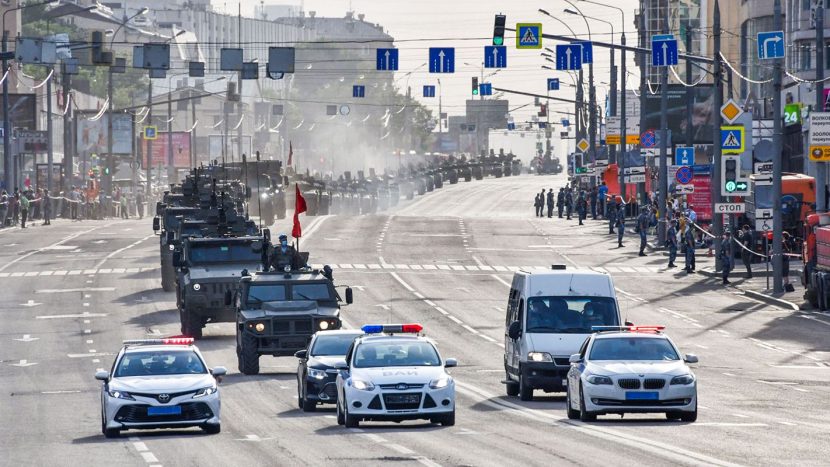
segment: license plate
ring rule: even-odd
[[[386,400],[388,403],[407,404],[420,403],[420,395],[414,394],[412,395],[391,395],[387,396]]]
[[[181,406],[162,406],[156,407],[152,406],[147,408],[147,415],[150,416],[176,415],[181,415]]]
[[[626,400],[659,400],[659,392],[626,392]]]

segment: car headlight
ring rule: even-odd
[[[430,389],[439,389],[444,388],[448,386],[452,380],[448,375],[444,375],[440,377],[433,380],[429,384]]]
[[[351,385],[356,389],[366,391],[371,391],[376,387],[373,383],[366,381],[352,378],[351,381]]]
[[[598,385],[611,385],[612,381],[610,377],[606,376],[598,375],[591,375],[587,377],[587,381],[591,384]]]
[[[326,378],[327,374],[325,370],[310,368],[308,370],[308,376],[315,379],[322,380]]]
[[[324,320],[319,322],[319,328],[322,330],[327,330],[329,327],[329,322]]]
[[[211,387],[206,387],[199,390],[193,395],[193,398],[199,398],[211,395],[217,392],[219,387],[215,386],[209,386]]]
[[[261,322],[255,324],[254,328],[256,331],[257,332],[264,332],[265,328],[265,324]]]
[[[113,390],[109,390],[108,392],[109,396],[114,398],[128,400],[136,400],[128,393],[123,391]]]
[[[193,284],[193,290],[195,291],[199,291],[201,289],[201,285],[197,283]]]
[[[686,375],[681,375],[673,377],[669,385],[687,385],[692,384],[695,380],[694,376],[690,374],[684,374]]]
[[[266,199],[270,196],[266,193],[264,193],[260,195],[260,198],[262,199]]]
[[[528,352],[528,359],[533,362],[553,362],[552,356],[546,352]]]

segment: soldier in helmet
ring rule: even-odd
[[[293,246],[288,244],[287,235],[283,234],[279,234],[279,244],[271,247],[271,251],[269,257],[269,265],[276,270],[281,271],[285,270],[287,266],[291,270],[297,270],[304,266],[300,257]]]

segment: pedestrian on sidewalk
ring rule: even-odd
[[[726,285],[730,284],[728,277],[733,265],[733,258],[732,249],[731,234],[728,230],[722,234],[722,241],[720,247],[719,256],[722,266],[722,284]]]
[[[41,199],[41,203],[43,215],[43,221],[42,225],[51,225],[51,213],[52,209],[51,202],[51,198],[49,195],[48,189],[44,189],[42,193]]]
[[[596,220],[597,216],[597,212],[598,190],[594,185],[591,189],[589,197],[590,201],[590,206],[591,210],[592,220]]]
[[[559,193],[558,191],[556,203],[558,211],[558,218],[562,219],[565,205],[565,193],[564,188],[560,188]]]
[[[794,292],[794,287],[790,282],[789,278],[790,272],[790,255],[795,251],[796,247],[795,242],[789,233],[785,231],[783,234],[783,255],[782,259],[783,267],[783,284],[786,292]]]
[[[692,226],[688,221],[685,226],[684,237],[683,235],[685,250],[685,270],[688,274],[694,272],[695,268],[695,247],[696,247],[694,234]]]
[[[120,214],[122,219],[129,219],[128,205],[129,207],[128,200],[126,193],[121,193],[118,201],[120,208]]]
[[[648,256],[644,253],[647,243],[647,234],[650,224],[650,215],[648,206],[644,205],[641,209],[635,225],[635,231],[640,235],[640,243],[639,256]]]
[[[143,219],[144,211],[144,202],[145,204],[144,189],[138,189],[136,194],[135,201],[139,218],[139,219]],[[538,213],[541,218],[542,213],[541,206]]]
[[[545,190],[543,188],[542,193],[537,193],[535,196],[534,202],[535,212],[535,217],[542,217],[542,205],[543,207],[542,198],[543,200]]]
[[[614,228],[616,224],[616,203],[613,201],[608,201],[607,205],[607,211],[606,215],[608,220],[609,234],[614,234],[615,232]]]
[[[675,219],[671,219],[669,228],[667,232],[666,242],[665,243],[669,251],[669,259],[668,268],[674,268],[677,266],[674,264],[677,254],[678,247],[677,230],[677,222]]]
[[[618,242],[618,247],[623,247],[622,239],[624,235],[625,221],[625,207],[621,200],[617,200],[616,207],[616,223]]]
[[[30,201],[26,194],[22,193],[20,195],[20,210],[21,228],[26,229],[26,223],[30,206]]]
[[[583,190],[579,195],[577,202],[577,212],[579,221],[579,225],[584,225],[583,222],[587,217],[587,210],[588,206],[587,205],[586,196]]]
[[[599,203],[599,212],[601,217],[605,218],[609,217],[606,212],[608,189],[605,181],[602,181],[597,191],[597,195]]]
[[[9,211],[9,206],[10,202],[8,194],[6,190],[2,190],[2,193],[0,193],[0,228],[6,227],[7,214]]]
[[[554,204],[553,188],[550,188],[547,193],[546,197],[547,207],[547,216],[548,218],[552,218],[553,214]]]
[[[565,199],[566,219],[571,221],[571,217],[574,206],[573,191],[569,186],[565,193]]]
[[[753,279],[751,266],[752,260],[752,253],[754,245],[754,236],[750,226],[751,225],[745,224],[742,228],[739,239],[743,247],[741,250],[741,259],[747,271],[746,275],[746,279]]]

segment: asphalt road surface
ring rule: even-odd
[[[100,384],[92,377],[97,368],[109,368],[123,339],[179,334],[174,294],[160,290],[157,238],[152,235],[150,219],[66,222],[47,227],[0,232],[0,313],[0,465],[176,466],[187,465],[466,465],[627,465],[826,464],[830,450],[830,411],[828,405],[830,316],[780,309],[752,300],[705,277],[665,269],[666,257],[656,254],[638,258],[634,237],[619,250],[603,222],[589,220],[582,228],[574,221],[533,218],[532,196],[540,189],[563,186],[565,178],[525,176],[455,184],[401,205],[395,212],[359,217],[303,217],[302,249],[311,252],[311,263],[335,265],[335,280],[355,288],[355,303],[343,310],[345,321],[352,327],[374,322],[421,322],[445,357],[457,357],[457,425],[446,428],[421,422],[363,423],[360,429],[338,427],[332,407],[308,415],[296,408],[296,359],[262,357],[262,375],[250,378],[237,373],[233,329],[231,324],[209,325],[199,346],[212,366],[224,365],[230,370],[222,385],[222,434],[208,436],[197,429],[125,432],[121,439],[105,439],[100,432]],[[560,264],[609,272],[614,277],[625,318],[640,324],[664,324],[683,352],[698,354],[700,415],[696,423],[669,422],[661,415],[607,416],[592,424],[566,420],[564,395],[537,393],[537,399],[526,403],[506,396],[503,385],[504,308],[512,269]]]

